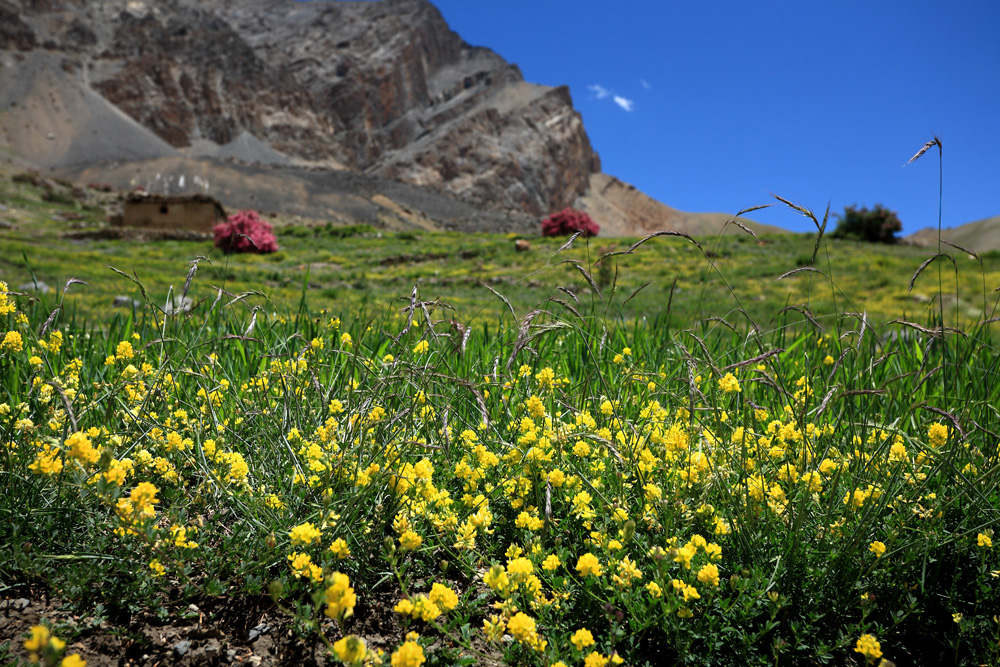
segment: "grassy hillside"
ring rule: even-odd
[[[1000,216],[993,216],[953,228],[943,229],[941,235],[943,239],[959,246],[977,253],[1000,252]],[[925,247],[937,247],[937,228],[925,228],[910,236],[910,240]]]
[[[629,242],[593,240],[560,251],[560,241],[536,239],[523,254],[504,236],[389,232],[280,219],[280,253],[225,258],[204,242],[69,239],[66,233],[95,232],[114,195],[88,195],[23,179],[3,182],[0,196],[13,227],[0,232],[0,278],[14,287],[33,276],[60,290],[45,295],[0,292],[0,545],[0,664],[213,664],[397,666],[494,665],[884,665],[996,664],[1000,525],[1000,361],[991,324],[1000,272],[996,259],[941,258],[907,286],[927,251],[822,241],[815,269],[807,268],[816,239],[783,235],[757,240],[737,229],[719,240],[658,236],[630,249]],[[181,316],[162,312],[168,293],[183,292],[188,278],[195,308]],[[137,299],[135,306],[111,308],[116,294]],[[946,328],[931,324],[943,306]]]
[[[486,286],[505,296],[518,316],[550,298],[558,299],[582,313],[668,320],[675,326],[688,326],[698,321],[721,319],[742,330],[751,322],[767,330],[784,307],[807,305],[819,323],[840,312],[866,312],[871,323],[901,318],[923,324],[938,306],[931,301],[940,288],[949,325],[967,326],[994,315],[993,289],[1000,284],[1000,257],[989,256],[979,261],[954,251],[954,264],[935,266],[924,272],[910,291],[907,282],[928,255],[928,250],[909,246],[876,246],[825,239],[813,270],[778,278],[809,263],[815,242],[814,235],[764,235],[758,240],[732,225],[724,236],[694,240],[678,237],[656,237],[627,254],[600,256],[625,251],[639,239],[580,239],[560,253],[564,240],[531,238],[531,251],[516,253],[513,236],[380,230],[365,226],[343,226],[298,218],[275,219],[281,250],[269,256],[223,255],[208,241],[168,241],[144,242],[73,237],[100,234],[106,214],[119,206],[113,195],[89,192],[85,201],[8,179],[0,180],[0,201],[9,209],[0,216],[14,224],[12,229],[0,229],[0,277],[14,287],[38,279],[58,290],[72,277],[88,284],[72,286],[63,304],[66,311],[95,322],[105,318],[116,295],[143,300],[142,288],[154,305],[165,306],[168,294],[182,289],[192,260],[202,256],[188,295],[203,308],[209,307],[222,289],[229,294],[255,293],[244,302],[278,314],[305,306],[344,314],[378,310],[409,294],[416,284],[423,299],[440,299],[455,307],[463,319],[493,321],[509,307]],[[63,296],[54,293],[38,296],[49,307]],[[107,268],[111,266],[137,279],[142,287]],[[549,302],[545,308],[568,312],[560,303]]]

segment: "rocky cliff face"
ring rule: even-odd
[[[184,6],[172,6],[169,11],[139,15],[124,11],[115,20],[111,39],[99,55],[92,86],[116,106],[175,147],[184,148],[201,139],[227,145],[245,131],[283,152],[314,160],[332,156],[331,125],[325,114],[318,113],[312,98],[283,67],[265,63],[223,19],[210,12]]]
[[[488,49],[469,46],[452,30],[428,0],[383,0],[379,2],[264,0],[0,0],[0,50],[42,50],[63,56],[62,67],[176,149],[194,149],[204,144],[227,145],[246,134],[295,161],[333,161],[374,175],[430,186],[479,206],[539,216],[571,204],[588,189],[590,174],[600,167],[567,89],[525,84],[518,68]]]
[[[490,215],[438,219],[440,226],[482,229],[537,231],[539,217],[572,205],[590,212],[606,234],[633,235],[697,223],[707,234],[718,230],[726,216],[678,213],[604,173],[566,87],[551,88],[525,82],[518,68],[487,48],[470,46],[452,31],[429,0],[336,1],[258,0],[0,0],[0,150],[44,167],[66,167],[94,178],[105,172],[127,186],[149,168],[154,182],[186,183],[183,172],[161,175],[159,168],[200,171],[225,159],[273,166],[270,181],[289,203],[274,210],[299,206],[307,169],[349,169],[390,191],[396,181],[435,191],[427,216],[446,209],[434,198],[442,195]],[[308,209],[319,216],[355,215],[326,200]],[[247,191],[246,200],[254,203],[253,189],[237,179]],[[103,171],[86,168],[95,163],[106,165]]]
[[[481,206],[520,210],[537,216],[569,205],[587,189],[590,172],[599,171],[599,163],[566,88],[553,89],[525,83],[519,69],[488,49],[470,46],[449,28],[439,12],[427,0],[384,0],[380,2],[296,2],[292,0],[214,0],[209,3],[265,61],[288,68],[333,123],[342,162],[374,174],[438,188]]]

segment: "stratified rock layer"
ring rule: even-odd
[[[497,219],[503,229],[536,230],[542,216],[574,205],[587,209],[607,234],[638,234],[678,224],[681,216],[712,234],[722,225],[721,218],[677,213],[601,172],[599,162],[566,86],[554,88],[525,82],[518,68],[487,48],[470,46],[449,28],[438,10],[427,0],[381,0],[377,2],[270,0],[0,0],[0,129],[0,149],[40,166],[91,172],[87,164],[102,163],[123,180],[122,162],[133,163],[135,174],[152,164],[189,165],[225,160],[287,168],[289,193],[302,178],[292,175],[295,168],[349,169],[388,183],[396,181],[425,188],[499,216],[480,217],[470,228],[481,229],[481,221]],[[185,174],[156,173],[154,181],[183,183]]]
[[[599,170],[599,163],[566,87],[552,88],[525,83],[519,69],[488,49],[468,45],[450,29],[438,11],[427,0],[385,0],[381,2],[296,2],[292,0],[216,0],[206,3],[226,19],[262,59],[291,71],[333,125],[340,159],[347,165],[391,178],[436,187],[482,207],[520,210],[537,216],[567,206],[587,190],[590,174]]]

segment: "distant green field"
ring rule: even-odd
[[[770,235],[759,241],[732,225],[724,237],[689,240],[672,236],[652,239],[631,253],[598,261],[603,254],[627,250],[637,239],[578,239],[571,248],[558,252],[565,239],[531,238],[531,251],[516,253],[513,238],[504,235],[381,231],[365,226],[339,227],[317,221],[299,225],[280,218],[276,223],[281,250],[273,255],[223,255],[208,242],[170,241],[73,240],[62,237],[67,232],[99,229],[104,210],[43,200],[39,188],[0,179],[0,199],[15,210],[6,216],[17,221],[16,230],[0,231],[0,278],[15,286],[29,281],[33,275],[59,291],[70,277],[87,282],[72,288],[64,303],[67,311],[94,322],[106,317],[117,294],[143,300],[139,286],[107,268],[111,266],[141,281],[152,303],[164,307],[169,292],[182,289],[192,259],[204,257],[188,293],[201,308],[209,307],[222,289],[233,295],[254,291],[244,302],[281,315],[301,306],[345,315],[382,310],[418,286],[422,299],[439,299],[454,307],[456,319],[493,321],[509,308],[486,285],[504,296],[519,316],[537,305],[563,314],[570,312],[556,298],[584,315],[653,319],[678,328],[720,319],[742,331],[751,323],[768,330],[784,308],[806,305],[819,323],[828,322],[836,313],[865,312],[873,324],[898,318],[923,324],[939,307],[931,298],[942,292],[947,324],[967,327],[994,316],[997,300],[992,291],[1000,285],[1000,257],[992,253],[981,261],[948,247],[954,260],[941,259],[940,285],[937,265],[922,273],[911,292],[907,282],[932,251],[908,246],[878,246],[824,239],[813,270],[778,278],[809,263],[815,243],[815,235]],[[84,216],[72,223],[54,221],[53,216],[68,211]],[[49,294],[41,299],[49,307],[62,295]]]
[[[0,232],[0,278],[14,288],[34,276],[59,290],[39,297],[0,292],[0,545],[0,584],[5,610],[0,632],[0,665],[26,660],[54,665],[142,656],[143,664],[176,662],[181,652],[235,656],[249,664],[443,665],[775,665],[998,664],[1000,561],[1000,359],[994,338],[998,260],[951,252],[910,281],[929,253],[912,247],[875,247],[824,240],[810,269],[815,237],[786,235],[757,240],[736,229],[722,239],[652,238],[623,255],[637,240],[594,239],[560,251],[563,241],[533,239],[530,252],[516,253],[512,238],[486,235],[381,233],[374,229],[280,224],[280,253],[226,258],[206,243],[85,241],[64,238],[66,210],[84,214],[75,224],[96,229],[102,210],[43,200],[36,188],[7,181],[0,194],[17,229]],[[164,314],[168,294],[183,293],[188,276],[195,307],[187,314]],[[137,307],[111,308],[115,295],[135,298]],[[247,634],[255,626],[272,630],[264,644]],[[252,609],[236,619],[222,609]]]

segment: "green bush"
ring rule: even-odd
[[[844,213],[838,217],[837,229],[831,235],[835,238],[849,238],[874,243],[887,243],[891,244],[897,241],[895,234],[902,230],[902,224],[895,212],[888,209],[880,204],[876,204],[874,208],[870,210],[865,207],[859,209],[853,206],[846,207]]]

